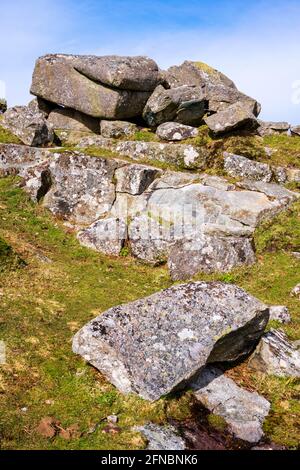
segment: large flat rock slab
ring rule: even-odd
[[[262,335],[269,319],[269,310],[265,305],[236,286],[218,282],[206,283],[202,281],[173,287],[146,298],[110,309],[83,327],[75,336],[73,342],[73,350],[98,369],[123,393],[136,393],[147,400],[156,400],[168,393],[183,386],[208,363],[223,361],[234,361],[250,351]]]
[[[112,88],[90,79],[75,67],[73,57],[58,55],[50,55],[39,58],[36,63],[31,86],[31,93],[50,102],[55,103],[61,106],[79,111],[83,113],[96,118],[111,119],[128,119],[141,115],[145,105],[151,93],[146,91],[135,91]]]

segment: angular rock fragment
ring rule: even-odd
[[[28,107],[33,113],[41,113],[47,119],[49,115],[56,107],[56,105],[52,103],[46,101],[41,98],[36,97],[29,102]]]
[[[165,79],[170,87],[174,88],[185,85],[196,87],[203,87],[208,84],[218,85],[222,85],[236,90],[236,87],[233,81],[217,70],[202,62],[185,61],[182,65],[170,67],[165,74]]]
[[[287,178],[288,182],[300,183],[300,169],[292,168],[288,168],[287,171]]]
[[[226,110],[205,118],[204,120],[207,125],[212,132],[217,135],[226,133],[232,131],[236,129],[252,129],[257,127],[257,121],[255,115],[246,108],[244,107],[242,102],[238,102],[228,107]]]
[[[252,113],[257,117],[260,113],[261,109],[261,105],[254,99],[246,95],[231,87],[227,87],[221,84],[217,85],[212,83],[208,83],[205,88],[205,96],[208,102],[208,109],[210,113],[217,113],[226,110],[230,106],[238,102],[246,109],[251,113]]]
[[[272,306],[269,308],[270,312],[270,320],[277,321],[284,324],[287,324],[291,322],[291,317],[289,311],[289,309],[285,306]]]
[[[81,72],[78,71],[78,64],[76,58],[76,68],[74,64],[73,56],[53,55],[49,55],[40,58],[36,63],[32,81],[31,92],[34,95],[64,107],[73,109],[96,118],[111,119],[127,119],[141,115],[144,107],[150,95],[150,92],[125,90],[113,88],[109,88],[100,83],[90,79]]]
[[[148,100],[143,113],[143,117],[150,127],[155,127],[165,122],[171,122],[175,121],[183,124],[194,125],[200,124],[202,119],[206,112],[207,104],[201,87],[192,87],[184,86],[167,90],[162,87],[164,86],[159,85]]]
[[[116,191],[130,194],[135,195],[139,195],[143,193],[162,172],[155,168],[143,165],[127,165],[123,167],[116,170],[115,177],[117,182],[116,185]]]
[[[77,237],[82,245],[95,250],[100,251],[108,255],[118,256],[127,238],[127,225],[125,221],[120,219],[110,217],[106,219],[101,219],[93,224],[88,228],[78,233]]]
[[[278,201],[279,204],[283,207],[295,201],[299,198],[299,194],[295,192],[289,190],[284,187],[278,185],[274,183],[267,183],[259,181],[244,180],[236,184],[241,188],[246,189],[250,191],[257,191],[262,193],[271,198],[273,198]]]
[[[156,134],[161,140],[172,141],[180,141],[189,138],[197,137],[198,133],[197,129],[193,127],[177,123],[171,122],[161,124],[156,130]]]
[[[280,330],[275,330],[273,329],[264,335],[261,339],[255,351],[251,357],[248,364],[250,368],[265,373],[281,377],[300,377],[300,353],[297,349],[288,339],[284,332]]]
[[[18,107],[11,108],[6,111],[1,122],[1,126],[9,130],[18,137],[25,144],[33,147],[37,147],[53,143],[54,135],[52,127],[47,122],[43,114],[34,112],[25,106],[16,106]]]
[[[293,126],[291,129],[292,134],[298,136],[300,136],[300,125],[298,126]]]
[[[61,108],[57,108],[50,112],[47,122],[55,129],[60,130],[66,130],[86,132],[97,133],[99,134],[100,130],[100,124],[99,120],[94,118],[90,116],[85,115],[77,111],[68,109]]]
[[[263,436],[263,423],[270,410],[270,403],[264,398],[255,392],[250,392],[236,385],[234,381],[227,377],[219,370],[214,367],[207,367],[199,376],[192,385],[195,390],[195,397],[207,408],[216,415],[221,416],[228,424],[231,431],[236,438],[252,443],[258,443]]]
[[[286,122],[267,122],[259,120],[258,122],[260,126],[257,130],[258,134],[262,136],[274,135],[279,134],[285,134],[287,135],[290,129],[290,124]]]
[[[134,124],[129,122],[121,121],[112,121],[102,120],[100,125],[101,135],[106,138],[113,138],[128,137],[133,135],[138,131],[138,127]]]
[[[243,265],[250,265],[255,263],[256,259],[252,240],[248,238],[238,237],[226,237],[216,236],[200,235],[194,239],[178,241],[169,249],[168,265],[172,280],[186,280],[191,278],[199,272],[211,273],[216,272],[228,272],[237,267]]]
[[[181,451],[186,449],[185,442],[179,435],[176,429],[172,426],[161,426],[151,423],[141,426],[136,426],[133,430],[141,433],[146,439],[148,443],[147,446],[147,450],[172,451]]]
[[[300,284],[299,284],[295,286],[291,292],[291,295],[295,297],[298,297],[300,300]]]
[[[225,152],[224,155],[224,168],[227,173],[231,176],[236,177],[241,177],[247,179],[260,181],[267,182],[271,182],[273,174],[270,166],[264,163],[253,161],[245,157]]]
[[[75,336],[73,342],[73,351],[83,356],[86,360],[97,368],[123,393],[135,392],[145,399],[156,400],[163,395],[185,385],[208,363],[236,360],[250,351],[262,335],[269,318],[269,312],[266,306],[236,286],[217,282],[208,283],[196,282],[190,284],[175,286],[146,298],[110,309],[82,328]]]

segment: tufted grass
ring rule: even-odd
[[[41,206],[33,204],[17,185],[17,178],[2,178],[0,182],[0,234],[20,255],[27,263],[26,267],[8,273],[0,273],[0,340],[5,340],[7,347],[7,364],[0,366],[0,432],[2,449],[141,449],[146,445],[140,435],[132,431],[130,427],[150,421],[164,423],[170,418],[181,420],[191,416],[192,395],[189,391],[164,398],[153,404],[134,396],[123,396],[98,372],[72,353],[71,342],[74,333],[88,321],[111,306],[130,301],[170,286],[171,282],[165,267],[154,268],[138,263],[128,255],[118,259],[106,257],[81,247],[72,232],[68,231]],[[293,340],[300,339],[300,316],[299,301],[289,295],[292,288],[299,282],[300,262],[289,253],[299,249],[300,217],[299,201],[285,214],[280,215],[271,223],[266,223],[256,234],[258,261],[255,266],[239,269],[230,274],[198,275],[195,279],[208,280],[213,279],[236,283],[266,303],[289,306],[293,323],[283,328]],[[279,379],[254,373],[244,364],[228,372],[236,381],[251,390],[257,390],[272,402],[272,411],[265,424],[266,435],[277,443],[293,448],[299,447],[299,431],[300,409],[299,402],[300,382],[292,379]],[[76,424],[80,427],[82,437],[67,441],[58,436],[52,439],[43,438],[36,431],[37,423],[46,416],[52,416],[59,420],[63,428]],[[119,416],[121,433],[114,435],[104,434],[105,417],[113,413]],[[211,418],[211,426],[221,426],[217,418]],[[50,259],[51,263],[44,262],[41,255]]]

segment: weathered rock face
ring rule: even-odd
[[[0,114],[5,113],[7,110],[7,101],[5,99],[1,98],[0,99]]]
[[[204,370],[193,384],[194,391],[196,397],[202,404],[216,415],[221,416],[228,424],[235,437],[251,443],[257,443],[263,436],[263,431],[262,427],[264,420],[268,414],[270,409],[270,403],[261,396],[254,392],[247,391],[236,385],[234,381],[227,377],[219,370],[213,367],[209,367]]]
[[[42,163],[50,158],[51,154],[49,150],[29,147],[21,145],[11,144],[0,144],[0,176],[6,176],[16,174],[23,172],[28,168]]]
[[[74,59],[74,56],[50,55],[38,59],[35,67],[31,89],[32,94],[49,101],[64,107],[74,109],[83,113],[97,118],[110,119],[123,119],[135,117],[141,115],[144,107],[150,95],[149,92],[125,90],[107,87],[90,79],[81,72],[78,71],[78,58]]]
[[[115,200],[115,187],[113,180],[115,170],[123,164],[116,160],[101,158],[94,158],[79,154],[69,153],[62,154],[54,154],[50,161],[49,168],[52,177],[53,185],[45,197],[44,201],[44,205],[51,210],[54,214],[79,225],[89,224],[109,213]]]
[[[204,120],[207,125],[212,132],[217,135],[232,131],[238,128],[244,128],[251,129],[257,127],[257,121],[255,115],[246,108],[244,106],[242,102],[238,102],[228,107],[226,110],[225,110],[211,116],[205,118]]]
[[[80,355],[97,368],[123,393],[134,392],[146,399],[157,400],[163,395],[185,384],[208,363],[219,361],[233,361],[250,351],[263,332],[268,321],[269,312],[266,306],[236,286],[220,283],[205,283],[199,282],[176,286],[146,298],[110,309],[82,328],[76,335],[73,342],[73,351]]]
[[[121,121],[110,121],[102,120],[101,123],[100,127],[101,131],[101,135],[106,138],[118,138],[122,137],[131,136],[135,134],[138,130],[138,127],[134,124],[129,122]]]
[[[221,272],[228,272],[241,265],[250,265],[255,263],[256,259],[252,240],[246,237],[235,237],[199,235],[193,239],[177,241],[169,250],[168,265],[172,280],[188,280],[201,271],[206,273]]]
[[[149,423],[148,425],[135,427],[133,430],[141,433],[146,439],[148,441],[147,450],[161,450],[170,451],[174,450],[179,451],[185,450],[186,448],[184,440],[180,437],[176,429],[172,426],[161,426],[151,423]]]
[[[159,85],[148,100],[143,113],[143,117],[150,127],[155,127],[165,122],[169,122],[173,121],[185,124],[195,125],[200,124],[202,119],[206,112],[207,106],[202,87],[195,87],[183,86],[176,88],[166,90],[163,86]]]
[[[143,165],[127,165],[120,168],[115,172],[116,184],[116,191],[122,193],[127,193],[133,195],[133,196],[140,195],[151,185],[155,178],[162,174],[162,172],[156,168]]]
[[[99,120],[83,114],[77,111],[61,108],[57,108],[50,112],[47,122],[51,125],[53,129],[64,130],[72,130],[76,131],[98,133],[99,135],[100,129],[100,122]]]
[[[197,137],[199,132],[196,128],[189,126],[177,123],[172,122],[168,122],[160,125],[156,130],[156,134],[161,140],[172,141],[181,141],[185,139],[190,138]]]
[[[54,136],[53,129],[46,121],[42,113],[36,113],[27,107],[23,106],[18,106],[7,110],[3,116],[1,124],[4,128],[8,129],[20,139],[24,144],[35,147],[51,144],[53,142]]]
[[[108,218],[106,219],[101,219],[93,224],[87,229],[78,233],[78,239],[82,245],[95,250],[100,251],[108,255],[118,256],[127,239],[127,223],[123,220],[112,218]]]
[[[41,98],[38,98],[38,97],[31,100],[28,105],[29,110],[33,112],[34,114],[41,113],[47,119],[49,115],[56,107],[56,105],[52,103],[46,101]]]
[[[270,166],[264,163],[253,161],[245,157],[225,152],[224,155],[224,168],[226,172],[230,175],[234,177],[240,177],[252,180],[256,180],[266,182],[271,182],[273,174]]]
[[[287,135],[290,129],[290,124],[286,122],[267,122],[259,120],[258,123],[259,123],[259,127],[257,130],[258,134],[262,136],[281,134],[285,134]]]
[[[235,89],[236,89],[234,82],[220,72],[204,63],[198,62],[185,61],[182,65],[170,67],[164,75],[164,77],[170,87],[174,88],[185,85],[197,87],[203,87],[208,84],[221,85]]]
[[[283,331],[274,329],[264,335],[249,361],[249,367],[258,371],[277,376],[282,377],[290,376],[300,378],[300,353],[294,345],[290,343],[287,337]]]

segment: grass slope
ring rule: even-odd
[[[172,395],[152,404],[133,396],[124,396],[106,381],[101,374],[71,352],[71,340],[77,330],[100,312],[112,306],[142,297],[169,286],[170,282],[166,268],[155,268],[142,265],[128,257],[117,259],[109,258],[80,247],[73,234],[68,232],[44,209],[31,203],[13,178],[0,179],[0,233],[20,254],[28,263],[24,269],[13,271],[10,275],[0,274],[0,339],[6,341],[8,356],[6,365],[0,366],[0,445],[2,449],[141,449],[145,444],[138,433],[131,432],[131,426],[151,420],[160,423],[167,422],[168,418],[184,419],[190,415],[191,395],[189,391],[179,395]],[[293,318],[293,324],[284,328],[293,340],[300,337],[300,322],[299,301],[289,296],[290,291],[299,281],[299,263],[288,251],[299,249],[300,224],[299,219],[300,204],[296,203],[288,214],[279,216],[272,224],[266,224],[257,232],[258,262],[254,267],[240,269],[229,275],[198,276],[197,279],[218,279],[228,282],[235,282],[267,303],[288,305]],[[291,448],[299,447],[300,393],[300,382],[292,379],[280,379],[254,374],[243,365],[230,371],[230,375],[251,390],[257,390],[272,401],[272,412],[265,425],[268,437]],[[59,420],[63,429],[78,423],[82,435],[79,439],[65,440],[61,437],[46,439],[35,432],[39,421],[46,416],[52,416]],[[119,414],[121,434],[112,435],[103,433],[104,418],[113,413]],[[50,264],[41,255],[50,259]]]

